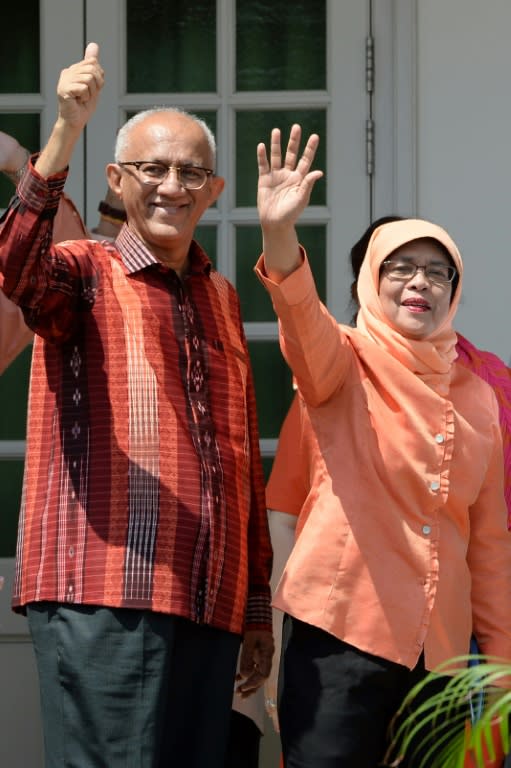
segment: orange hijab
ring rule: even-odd
[[[356,326],[358,333],[349,334],[361,354],[365,356],[369,349],[363,341],[364,336],[377,344],[378,354],[372,345],[372,355],[377,354],[379,361],[374,367],[375,371],[386,372],[391,361],[385,360],[389,356],[407,371],[416,376],[442,397],[448,396],[452,365],[457,356],[455,347],[457,338],[452,323],[460,300],[463,268],[462,259],[457,247],[445,230],[434,224],[420,219],[408,219],[382,225],[374,231],[368,245],[357,283],[357,293],[360,306]],[[446,248],[458,272],[459,280],[452,298],[448,315],[445,320],[429,338],[418,340],[406,338],[392,326],[383,310],[379,296],[379,276],[381,264],[395,250],[406,243],[421,238],[434,238]],[[388,384],[392,390],[399,384],[390,380]],[[390,368],[395,370],[395,365],[391,363]]]

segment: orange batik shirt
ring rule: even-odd
[[[83,239],[52,245],[51,225],[66,176],[65,172],[44,180],[30,167],[9,210],[0,235],[0,261],[6,294],[22,308],[28,325],[36,332],[28,414],[27,454],[14,586],[14,607],[21,610],[28,602],[45,600],[144,609],[169,613],[240,634],[245,626],[271,628],[269,584],[271,561],[252,374],[237,295],[231,284],[216,272],[197,242],[191,245],[189,274],[183,281],[156,260],[126,224],[114,244]]]

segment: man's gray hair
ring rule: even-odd
[[[114,152],[115,162],[119,162],[122,158],[128,144],[129,134],[133,128],[151,116],[159,113],[178,114],[190,118],[203,130],[212,154],[213,168],[215,167],[216,157],[216,141],[213,133],[205,121],[194,114],[187,111],[179,107],[168,107],[162,106],[148,109],[138,112],[133,116],[119,129],[116,139]]]

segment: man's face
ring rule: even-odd
[[[209,176],[203,188],[199,190],[190,190],[183,187],[176,172],[172,170],[161,183],[155,186],[144,184],[135,167],[110,164],[107,169],[110,186],[121,198],[126,210],[130,227],[161,262],[181,272],[185,268],[188,251],[197,224],[205,210],[219,197],[225,182],[219,177]],[[213,158],[207,139],[200,126],[186,115],[158,112],[134,127],[130,133],[121,161],[155,161],[174,166],[191,165],[212,168]]]

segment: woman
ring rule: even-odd
[[[511,530],[511,370],[502,359],[493,353],[478,348],[465,337],[457,331],[456,351],[458,356],[457,362],[470,369],[485,381],[490,384],[497,398],[504,454],[505,497],[508,510],[507,528]],[[370,239],[375,229],[384,224],[404,220],[402,216],[390,215],[374,220],[350,250],[350,263],[354,279],[351,285],[351,296],[355,313],[352,321],[355,326],[359,307],[357,292],[357,284],[360,271]]]
[[[282,161],[279,130],[272,131],[269,162],[264,144],[258,145],[259,183],[258,204],[265,248],[256,271],[269,292],[280,321],[281,346],[295,377],[303,404],[302,447],[310,467],[310,490],[298,522],[297,539],[275,596],[275,605],[287,614],[278,712],[286,768],[374,768],[384,759],[387,729],[407,690],[444,660],[466,653],[473,629],[483,653],[511,659],[511,541],[506,528],[502,449],[497,402],[490,386],[456,362],[456,334],[451,326],[460,300],[463,265],[456,245],[443,229],[420,219],[392,222],[374,230],[356,284],[360,308],[355,329],[338,324],[318,299],[305,254],[300,250],[294,226],[322,172],[310,170],[319,139],[313,134],[299,158],[300,127],[294,126]]]

